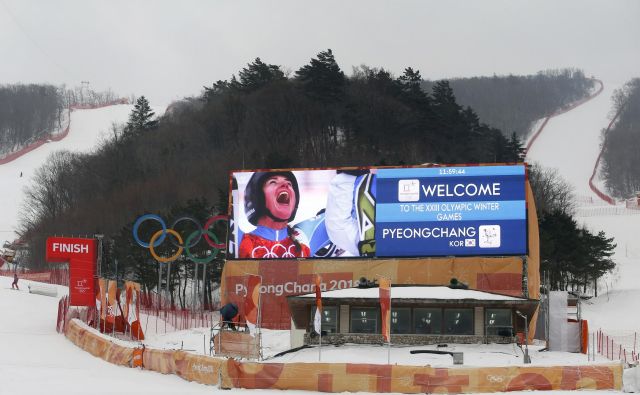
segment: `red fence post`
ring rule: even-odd
[[[618,359],[621,359],[622,353],[622,345],[619,345],[619,354]]]
[[[611,342],[611,358],[609,359],[613,360],[614,358],[614,341],[612,337]]]

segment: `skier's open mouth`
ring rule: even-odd
[[[290,202],[290,195],[288,192],[284,191],[283,191],[279,193],[276,199],[276,201],[280,204],[289,204]]]

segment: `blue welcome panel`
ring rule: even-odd
[[[527,222],[525,192],[525,165],[501,166],[379,169],[377,175],[377,191],[375,236],[376,242],[376,256],[383,257],[416,256],[523,255],[527,254]]]
[[[420,223],[396,222],[376,223],[376,257],[415,257],[436,256],[525,255],[527,250],[527,235],[526,220],[502,220],[498,221],[455,221]]]

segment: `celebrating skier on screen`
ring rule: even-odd
[[[310,248],[298,240],[296,232],[289,224],[295,217],[300,199],[300,194],[297,181],[293,173],[289,171],[277,171],[275,172],[255,172],[251,177],[245,189],[245,211],[248,221],[257,227],[254,231],[244,235],[239,247],[239,258],[257,258],[264,259],[310,257]]]

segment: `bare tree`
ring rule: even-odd
[[[559,175],[557,169],[544,168],[536,162],[529,167],[529,179],[535,199],[537,211],[539,217],[546,213],[550,213],[556,211],[571,215],[575,212],[575,199],[573,189],[571,185]]]

